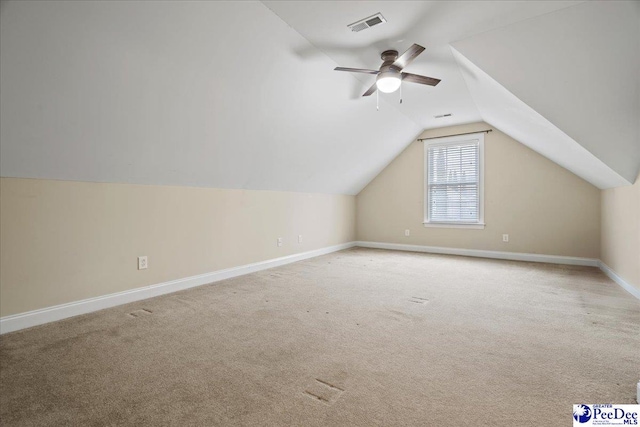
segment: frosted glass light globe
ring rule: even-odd
[[[391,93],[395,91],[400,87],[401,81],[399,73],[391,72],[388,71],[378,74],[376,81],[377,89],[384,93]]]

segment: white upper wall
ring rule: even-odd
[[[88,2],[15,2],[2,2],[0,9],[0,172],[2,176],[88,181],[356,194],[423,129],[385,102],[376,112],[375,96],[363,103],[350,98],[355,81],[333,71],[336,64],[322,53],[304,58],[295,52],[316,49],[260,2],[150,2],[146,1]]]

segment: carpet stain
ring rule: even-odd
[[[327,381],[316,378],[313,383],[308,386],[303,393],[307,396],[313,399],[321,402],[327,405],[333,405],[340,397],[340,396],[345,390]]]
[[[153,311],[146,309],[140,309],[132,312],[128,313],[128,315],[134,318],[142,317],[143,316],[147,316],[153,313],[151,312]]]

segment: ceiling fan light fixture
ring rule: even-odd
[[[387,50],[381,53],[382,64],[378,70],[356,68],[334,67],[335,71],[351,72],[377,75],[375,83],[364,92],[362,96],[366,97],[378,92],[390,93],[400,89],[402,81],[431,86],[436,86],[440,81],[440,79],[404,72],[403,69],[426,49],[418,44],[414,44],[399,56],[397,50]],[[402,103],[402,96],[400,96],[400,103]]]
[[[400,74],[395,72],[387,71],[379,73],[376,79],[376,83],[377,89],[384,93],[391,93],[395,91],[400,87],[401,81]]]

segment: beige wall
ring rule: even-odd
[[[112,293],[351,241],[355,239],[355,196],[279,192],[93,183],[26,179],[0,178],[0,315],[4,316],[78,300]],[[137,256],[148,255],[149,270],[137,270]],[[276,246],[278,236],[284,239],[283,247]],[[298,234],[303,234],[303,244],[296,243]]]
[[[627,282],[640,290],[640,175],[633,186],[621,187],[602,191],[601,214],[602,218],[601,239],[601,260]]]
[[[504,134],[495,129],[485,136],[485,229],[464,229],[424,228],[423,223],[423,185],[424,171],[423,142],[414,142],[377,176],[357,197],[357,240],[461,248],[599,258],[600,252],[600,190]],[[477,123],[425,131],[421,137],[441,136],[490,128],[486,123]],[[502,243],[502,233],[510,235],[510,243]],[[404,237],[404,229],[410,229],[410,237]]]

